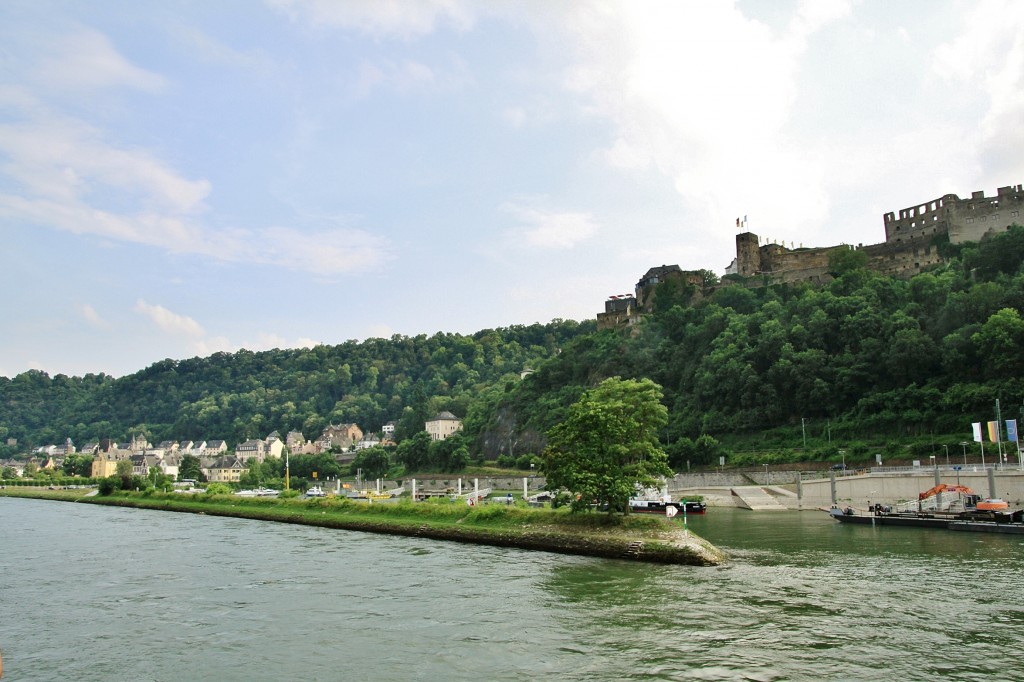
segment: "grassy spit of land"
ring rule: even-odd
[[[243,518],[509,547],[591,556],[683,565],[710,566],[723,564],[726,556],[716,547],[685,529],[679,520],[670,521],[658,516],[611,516],[601,513],[571,514],[566,510],[538,509],[494,503],[471,507],[463,503],[398,501],[369,503],[333,497],[309,499],[276,499],[244,498],[228,495],[142,493],[120,492],[107,496],[87,496],[84,490],[8,489],[0,491],[0,495],[68,501]]]

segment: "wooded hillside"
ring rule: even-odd
[[[482,331],[469,337],[453,334],[369,340],[303,350],[247,351],[179,361],[165,360],[124,378],[48,376],[35,370],[0,382],[0,439],[19,438],[19,447],[73,439],[77,445],[103,438],[124,439],[136,431],[151,439],[220,438],[233,443],[297,429],[313,438],[329,423],[356,422],[366,431],[377,431],[387,420],[399,421],[399,439],[421,429],[424,419],[446,409],[462,418],[477,455],[540,453],[544,434],[583,392],[608,377],[649,378],[663,386],[670,421],[661,437],[677,466],[683,457],[700,462],[692,447],[704,435],[726,442],[790,443],[804,420],[813,439],[860,440],[886,441],[945,434],[968,440],[971,422],[994,419],[994,401],[1001,398],[1004,418],[1020,418],[1024,397],[1024,271],[1024,229],[1016,226],[1007,233],[975,245],[933,244],[948,257],[947,265],[905,281],[874,274],[849,257],[834,264],[835,280],[822,288],[808,285],[755,286],[757,282],[741,282],[704,291],[666,286],[657,290],[653,313],[628,330],[596,332],[594,323],[566,321]],[[522,381],[519,374],[526,368],[537,370]]]

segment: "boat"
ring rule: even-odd
[[[275,497],[279,495],[280,491],[273,489],[266,488],[261,486],[253,490],[256,496],[261,497]]]
[[[311,498],[315,497],[320,498],[324,497],[327,495],[319,485],[314,485],[306,491],[305,496]]]
[[[665,499],[651,500],[647,499],[631,498],[629,502],[630,511],[634,513],[646,513],[667,514],[667,507],[674,507],[679,515],[685,512],[686,515],[696,514],[705,514],[707,505],[701,502],[684,500],[677,502],[672,502],[670,496],[665,496]]]
[[[887,507],[883,505],[873,505],[866,513],[849,507],[842,509],[835,507],[828,509],[832,517],[843,524],[854,524],[884,526],[918,527],[960,531],[987,532],[1010,534],[1024,534],[1024,509],[1011,512],[984,512],[969,514],[954,514],[937,512],[918,512],[886,511]]]
[[[918,501],[892,506],[877,503],[870,505],[866,513],[848,506],[842,509],[835,505],[829,511],[832,517],[841,523],[933,528],[964,531],[1024,534],[1024,510],[1010,511],[1008,503],[998,498],[983,499],[967,486],[940,484],[919,495]]]
[[[254,489],[250,489],[240,490],[234,493],[236,496],[247,497],[271,497],[279,495],[280,491],[263,487],[262,486]]]

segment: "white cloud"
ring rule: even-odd
[[[40,113],[38,107],[33,107],[21,120],[0,124],[0,149],[7,161],[1,166],[3,173],[24,186],[28,195],[68,203],[89,199],[94,202],[102,201],[109,190],[130,194],[152,208],[184,214],[200,211],[211,187],[206,180],[186,180],[144,150],[120,148],[105,141],[102,132],[78,120]],[[17,103],[11,98],[0,99],[0,105],[11,105]]]
[[[82,29],[75,33],[49,37],[42,39],[46,44],[42,46],[52,55],[44,60],[33,70],[34,82],[55,90],[72,90],[77,91],[116,87],[129,87],[153,92],[161,90],[165,84],[163,77],[132,64],[116,51],[106,36],[92,29]]]
[[[278,264],[282,266],[326,276],[344,273],[374,271],[393,257],[386,240],[359,230],[339,228],[311,233],[302,233],[290,228],[276,227],[256,231],[252,236],[258,244],[245,239],[231,240],[231,246],[237,246],[241,253],[258,262],[270,265]]]
[[[242,347],[232,343],[225,337],[219,336],[197,341],[193,346],[193,352],[200,357],[205,357],[217,352],[226,352],[231,353],[238,350]]]
[[[384,323],[377,323],[368,325],[366,334],[367,338],[374,338],[389,339],[396,333],[391,326]]]
[[[180,254],[196,254],[223,261],[257,263],[324,275],[358,272],[376,268],[392,257],[386,241],[357,229],[328,227],[311,233],[292,227],[266,227],[213,229],[203,222],[211,187],[209,181],[187,179],[147,151],[121,147],[107,141],[101,132],[80,121],[48,114],[38,101],[19,90],[0,91],[0,105],[22,113],[24,120],[0,124],[0,174],[23,189],[18,193],[0,193],[0,216],[14,222],[37,224],[79,234],[90,234],[114,241],[142,244]]]
[[[515,129],[522,128],[527,119],[527,114],[525,108],[516,106],[518,107],[506,107],[501,113],[501,118],[511,127]]]
[[[574,212],[551,212],[507,202],[500,207],[502,211],[512,214],[522,225],[515,232],[528,246],[543,249],[569,249],[591,237],[598,229],[590,214]]]
[[[802,0],[790,26],[791,33],[797,37],[807,37],[831,23],[847,16],[851,13],[851,0]]]
[[[305,337],[297,339],[293,341],[288,341],[285,337],[272,333],[260,333],[254,342],[242,344],[242,347],[255,351],[269,350],[283,348],[312,348],[320,343]]]
[[[251,351],[257,352],[275,349],[312,348],[321,343],[306,337],[301,337],[289,342],[285,337],[272,333],[259,333],[253,341],[234,342],[223,336],[217,336],[199,339],[191,343],[189,351],[200,357],[205,357],[217,352],[223,352],[234,353],[244,348]]]
[[[824,161],[807,149],[791,145],[786,133],[798,91],[800,60],[810,36],[849,12],[848,2],[803,3],[782,32],[744,16],[734,3],[624,2],[576,6],[566,24],[577,62],[566,74],[565,87],[583,97],[589,113],[612,121],[616,133],[599,157],[611,166],[630,171],[653,168],[672,178],[676,191],[686,199],[698,229],[711,230],[744,212],[774,214],[797,226],[822,219],[828,210]],[[735,206],[741,193],[743,206]]]
[[[140,298],[135,304],[134,311],[150,319],[162,331],[169,334],[191,337],[203,337],[205,332],[201,325],[190,317],[174,313],[162,306],[148,304]]]
[[[108,323],[104,320],[92,306],[88,304],[83,304],[79,309],[82,316],[89,325],[95,328],[104,329],[108,327]]]
[[[279,66],[272,57],[263,49],[237,50],[217,40],[208,34],[191,25],[169,26],[169,28],[187,51],[208,63],[216,65],[223,65],[259,74],[270,74],[278,71]]]
[[[935,72],[946,79],[962,98],[973,89],[978,91],[986,106],[979,127],[983,157],[988,163],[990,176],[999,177],[1019,169],[1019,150],[1024,144],[1024,130],[1020,123],[1024,118],[1024,4],[1012,1],[993,0],[974,5],[962,22],[963,29],[958,36],[936,48],[933,63]]]
[[[384,88],[403,93],[435,84],[436,79],[434,71],[429,67],[417,62],[407,60],[401,62],[387,61],[376,63],[365,62],[359,66],[355,87],[356,94],[360,97],[367,97],[373,90]]]
[[[432,33],[439,24],[443,23],[461,31],[468,30],[474,23],[474,10],[465,3],[454,0],[347,0],[340,2],[333,0],[267,0],[268,5],[282,10],[294,21],[303,20],[318,26],[353,28],[378,37],[393,35],[407,38]]]

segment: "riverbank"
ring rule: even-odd
[[[571,514],[566,510],[535,509],[494,504],[471,507],[459,504],[398,502],[369,504],[340,498],[286,499],[241,498],[229,495],[201,495],[122,493],[106,496],[85,496],[83,490],[0,490],[0,495],[241,518],[461,542],[609,558],[617,558],[658,563],[701,566],[721,565],[726,559],[724,553],[703,539],[684,529],[681,522],[650,516],[611,517],[605,514]]]

